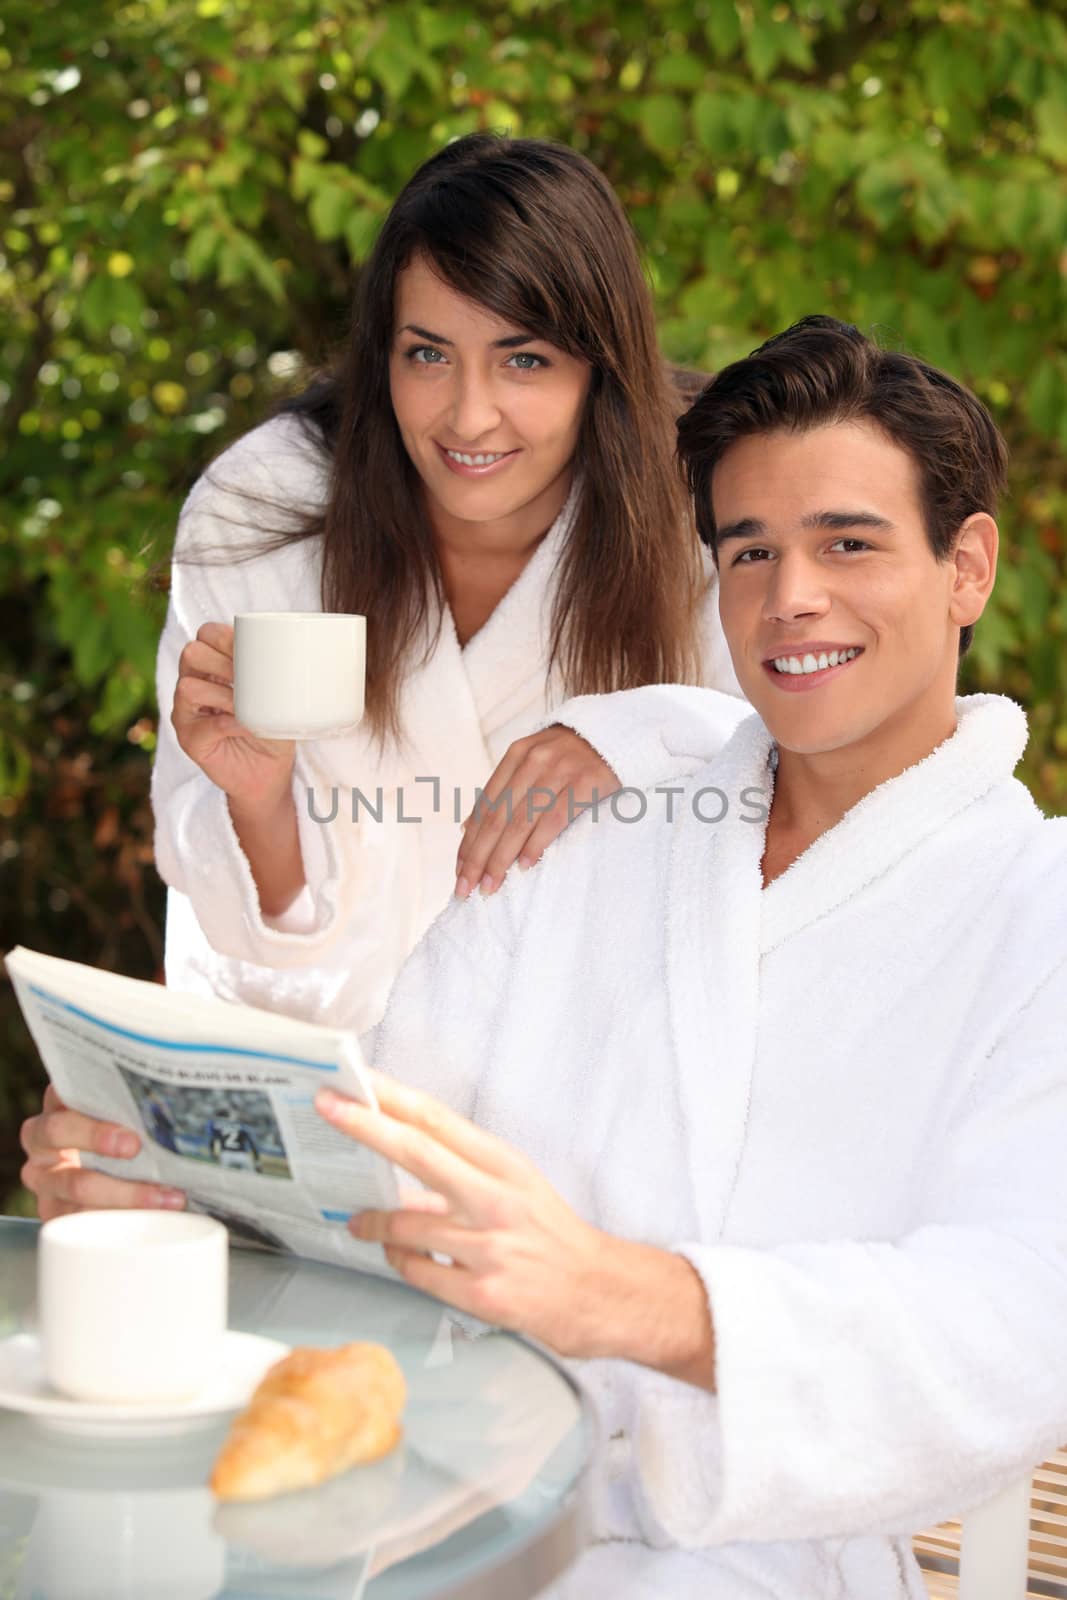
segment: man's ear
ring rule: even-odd
[[[999,542],[998,525],[989,514],[982,512],[969,516],[961,526],[951,560],[956,571],[950,596],[949,614],[953,623],[961,627],[972,625],[980,618],[995,582]]]

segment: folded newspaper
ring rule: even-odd
[[[374,1094],[355,1034],[218,999],[189,994],[17,947],[4,958],[23,1013],[56,1092],[67,1105],[88,1115],[129,1126],[142,1135],[142,1149],[132,1161],[83,1156],[94,1167],[121,1177],[146,1179],[184,1190],[189,1206],[223,1219],[237,1240],[395,1277],[380,1248],[354,1239],[344,1224],[357,1209],[392,1209],[398,1204],[398,1175],[391,1163],[342,1135],[314,1112],[314,1096],[325,1085],[374,1107]]]

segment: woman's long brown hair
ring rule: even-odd
[[[336,367],[279,410],[299,417],[330,459],[326,506],[294,517],[246,552],[251,556],[308,537],[322,537],[322,608],[368,615],[367,719],[378,736],[398,735],[398,696],[404,675],[435,643],[446,601],[418,477],[406,453],[391,405],[389,375],[397,276],[415,257],[423,257],[448,286],[516,327],[592,364],[592,376],[575,455],[581,488],[576,516],[559,566],[546,675],[557,665],[567,694],[597,693],[657,682],[701,681],[697,621],[704,581],[689,501],[673,452],[679,397],[657,345],[652,303],[633,230],[607,180],[583,156],[555,143],[474,133],[449,144],[416,172],[393,205],[360,278],[351,338]]]

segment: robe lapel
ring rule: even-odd
[[[460,647],[451,612],[445,608],[436,648],[425,664],[412,673],[405,684],[401,720],[406,734],[403,767],[443,779],[442,811],[451,813],[453,785],[462,788],[466,807],[474,803],[475,790],[484,784],[503,752],[493,734],[513,718],[525,714],[532,727],[548,709],[545,674],[555,570],[578,504],[575,486],[562,511],[519,576],[484,625],[464,649]]]
[[[744,821],[754,810],[741,799],[744,789],[760,789],[769,808],[773,784],[769,763],[771,739],[758,716],[744,721],[719,757],[689,786],[672,831],[667,940],[668,988],[673,1047],[677,1058],[680,1107],[688,1146],[694,1206],[705,1242],[719,1238],[736,1181],[746,1132],[758,1026],[761,871],[767,821]],[[726,798],[730,810],[720,823],[701,822],[694,813],[695,791],[713,784]],[[698,800],[705,815],[714,816],[723,804],[713,792]]]
[[[452,814],[452,789],[458,787],[464,792],[464,811],[473,804],[475,787],[483,786],[494,765],[464,663],[450,612],[446,606],[436,647],[426,662],[410,675],[404,687],[401,721],[404,732],[402,766],[417,775],[440,778],[442,786],[441,807],[444,814]]]
[[[531,559],[480,630],[463,649],[461,657],[475,707],[487,736],[536,705],[538,718],[547,709],[545,681],[557,565],[567,540],[577,506],[579,492],[577,483],[572,487],[568,500]]]
[[[752,810],[738,806],[745,788],[761,788],[769,806],[773,791],[770,736],[758,716],[745,720],[718,758],[689,787],[672,833],[667,932],[669,1011],[695,1208],[704,1242],[720,1237],[736,1183],[746,1134],[759,1022],[761,956],[793,932],[830,913],[940,829],[959,827],[961,815],[974,801],[1009,780],[1026,744],[1026,721],[1020,709],[1004,696],[980,695],[957,700],[958,732],[921,762],[869,794],[764,891],[760,869],[767,826],[740,820]],[[718,824],[703,824],[693,815],[693,791],[703,785],[719,788],[731,804],[728,817]],[[1039,815],[1022,785],[1004,804]],[[719,807],[715,795],[703,801],[710,815]]]
[[[1007,697],[987,694],[956,698],[957,731],[919,763],[871,791],[832,829],[814,842],[764,893],[762,948],[767,952],[805,926],[828,915],[878,879],[903,858],[942,831],[959,829],[964,811],[994,786],[1010,779],[1026,745],[1027,727],[1023,711]],[[1017,799],[1023,810],[1028,809],[1026,792],[1020,787]]]

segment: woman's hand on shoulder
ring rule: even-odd
[[[479,885],[484,895],[495,891],[516,859],[524,869],[537,863],[543,852],[576,817],[616,792],[620,786],[618,777],[585,739],[566,727],[555,725],[512,743],[485,786],[484,796],[465,824],[456,867],[456,894],[463,899]]]
[[[261,739],[246,730],[234,716],[233,666],[234,630],[231,624],[211,621],[200,626],[196,637],[182,649],[171,719],[180,747],[247,817],[272,815],[290,790],[295,751],[294,742]]]
[[[41,1220],[84,1209],[149,1208],[179,1209],[185,1204],[182,1192],[149,1182],[120,1179],[81,1165],[81,1152],[113,1158],[133,1158],[141,1148],[141,1139],[132,1130],[88,1117],[67,1107],[50,1084],[46,1089],[41,1112],[23,1122],[19,1135],[27,1158],[21,1173],[22,1183],[35,1197]]]

